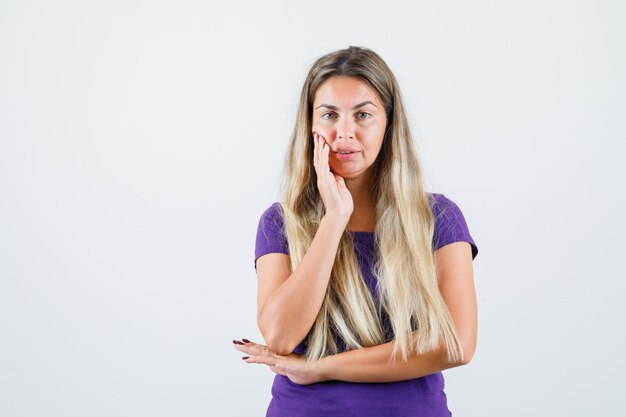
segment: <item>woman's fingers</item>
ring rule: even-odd
[[[319,151],[320,148],[319,143],[319,137],[315,132],[314,135],[314,165],[318,178],[320,177],[319,156],[320,152]]]
[[[286,355],[280,355],[270,350],[267,346],[254,343],[246,340],[245,342],[234,340],[233,343],[237,349],[248,354],[242,359],[247,363],[263,364],[269,367],[272,372],[288,377],[295,383],[302,384],[312,384],[320,381],[320,378],[315,369],[308,366],[305,359],[300,355],[293,353]]]
[[[317,141],[316,134],[314,133],[312,134],[313,138],[313,147],[314,145],[313,154],[313,162],[315,170],[317,171]]]
[[[247,358],[242,360],[248,363],[257,363],[275,366],[278,360],[282,358],[282,356],[277,354],[269,349],[267,346],[258,344],[252,342],[240,343],[234,343],[234,347],[238,350],[246,354]]]
[[[319,134],[315,133],[315,166],[317,174],[319,179],[323,179],[324,167],[322,161],[323,149],[325,142]]]
[[[332,172],[330,165],[330,147],[323,137],[316,132],[313,132],[314,144],[314,164],[317,177],[317,187],[327,213],[335,212],[343,217],[349,212],[352,213],[352,206],[351,197],[345,185],[344,179]]]
[[[264,345],[259,345],[255,343],[249,341],[244,343],[245,342],[237,341],[233,341],[235,349],[239,350],[239,351],[248,355],[257,355],[259,352],[259,347]]]
[[[314,152],[314,164],[318,178],[318,180],[325,181],[327,180],[327,175],[331,174],[330,166],[328,162],[329,146],[321,135],[314,133],[314,141],[315,145]]]
[[[319,140],[320,152],[320,167],[322,171],[322,173],[326,173],[328,166],[326,162],[327,162],[325,157],[327,148],[327,145],[325,141],[321,136]]]
[[[247,358],[243,360],[248,363],[264,364],[270,366],[276,366],[277,364],[278,359],[274,357],[263,355],[252,355]]]
[[[322,156],[323,163],[322,164],[324,171],[330,172],[329,159],[329,145],[324,141],[323,151]]]

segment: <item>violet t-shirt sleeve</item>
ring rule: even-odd
[[[284,232],[284,221],[282,215],[281,207],[279,202],[274,202],[271,206],[264,211],[259,220],[256,237],[254,265],[256,271],[256,261],[261,256],[270,253],[280,253],[289,254],[287,241]]]
[[[431,206],[435,219],[435,227],[433,239],[433,250],[437,250],[441,247],[454,242],[463,241],[470,243],[472,252],[472,260],[476,257],[478,252],[478,248],[471,235],[463,214],[458,205],[444,195],[432,193],[433,201]]]

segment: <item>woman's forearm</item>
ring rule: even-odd
[[[274,351],[281,354],[289,354],[309,332],[315,320],[322,305],[327,289],[339,242],[345,228],[345,220],[325,216],[321,221],[319,228],[302,260],[290,277],[281,284],[266,300],[259,314],[258,322],[260,330],[264,337],[269,348]]]
[[[414,353],[409,354],[407,362],[403,362],[400,351],[393,362],[391,356],[395,341],[391,341],[380,345],[352,350],[324,357],[317,362],[319,372],[322,380],[338,380],[350,382],[392,382],[420,377],[465,364],[461,362],[456,363],[448,361],[447,352],[443,346],[421,355]]]

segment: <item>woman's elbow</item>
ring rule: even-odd
[[[460,362],[460,365],[466,365],[470,363],[474,355],[476,347],[476,342],[475,338],[472,338],[472,340],[465,342],[465,340],[462,344],[462,347],[463,357]]]
[[[475,350],[476,345],[475,340],[469,340],[465,338],[461,337],[460,341],[462,346],[457,346],[456,351],[447,356],[445,360],[451,367],[456,367],[466,365],[470,363],[473,357]]]
[[[268,326],[263,326],[261,320],[258,321],[258,326],[268,348],[273,352],[282,355],[288,355],[293,352],[296,346],[292,342],[285,338],[284,333],[280,332],[276,326],[272,326],[275,328],[271,328]]]
[[[276,337],[269,336],[265,338],[268,347],[271,351],[280,355],[288,355],[292,353],[296,346],[294,345],[280,336]]]
[[[473,352],[469,352],[465,351],[463,353],[463,357],[460,362],[460,365],[468,365],[471,361],[473,357]]]

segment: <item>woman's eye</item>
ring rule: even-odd
[[[335,116],[331,113],[323,113],[321,117],[322,119],[326,119],[326,120],[330,119],[330,116]]]
[[[358,115],[359,118],[362,119],[366,119],[370,117],[371,115],[369,113],[363,112],[359,112]]]

